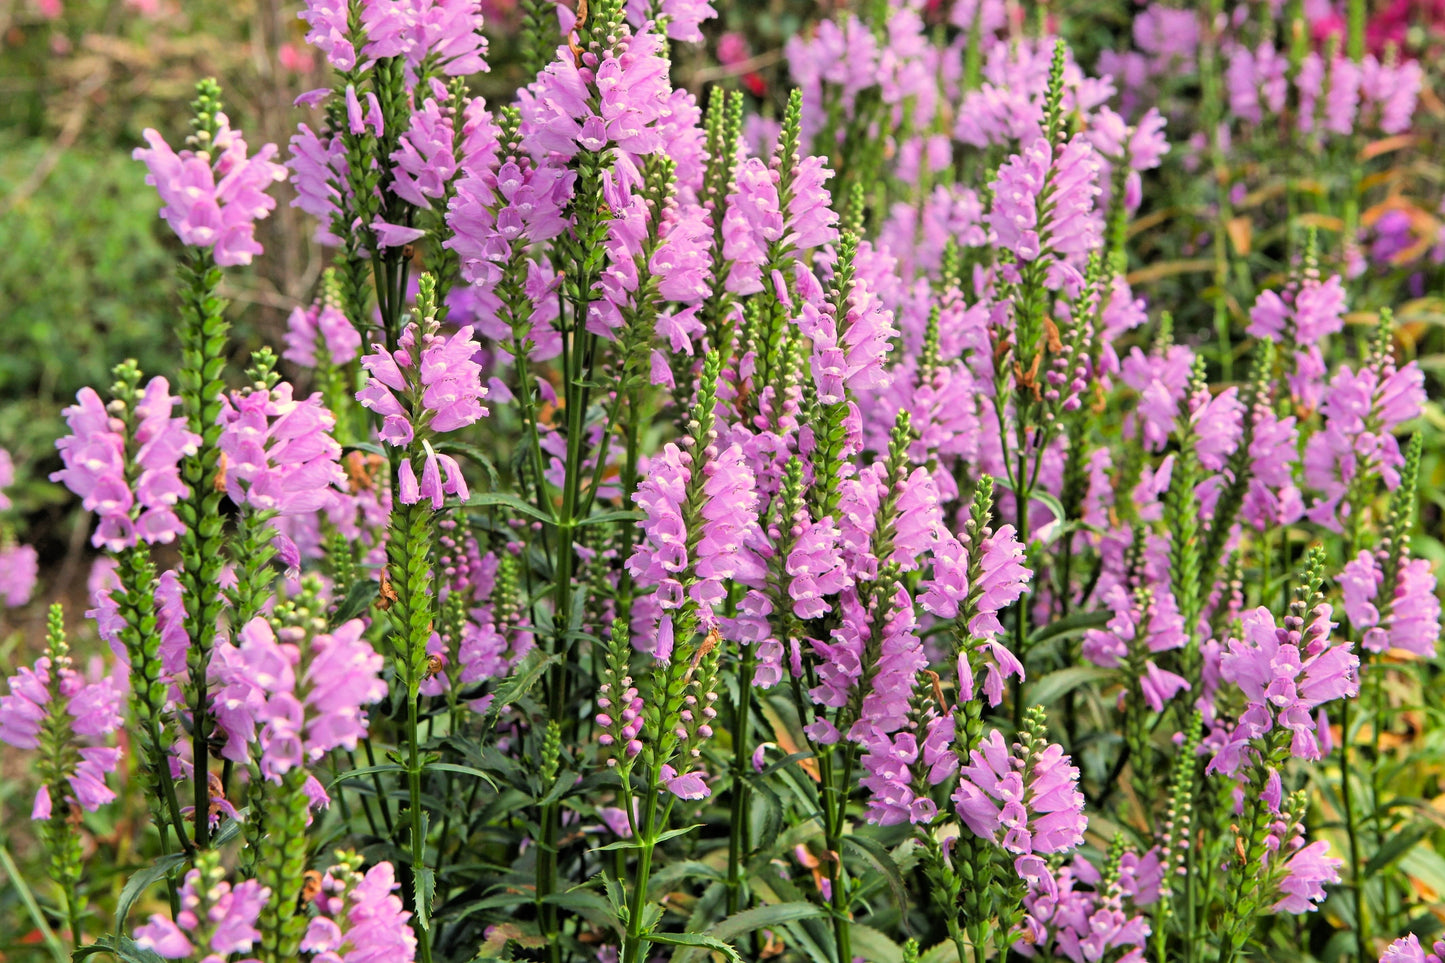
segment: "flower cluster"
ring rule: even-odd
[[[254,237],[254,224],[273,209],[276,201],[265,193],[271,183],[285,179],[285,169],[270,159],[276,155],[276,145],[268,144],[248,159],[247,145],[239,131],[232,130],[224,113],[214,116],[215,133],[198,142],[198,150],[183,149],[178,155],[153,128],[143,131],[150,148],[137,148],[133,156],[148,166],[147,183],[156,187],[164,205],[161,215],[186,245],[210,250],[218,266],[246,265],[263,250]]]
[[[262,776],[275,782],[290,769],[315,762],[334,748],[354,749],[367,730],[367,716],[363,707],[384,698],[387,690],[381,675],[383,659],[362,636],[365,626],[359,619],[349,621],[328,634],[319,634],[306,641],[307,662],[302,666],[301,629],[284,630],[280,639],[265,618],[257,616],[240,629],[237,644],[219,642],[212,656],[208,680],[214,685],[213,710],[225,740],[222,757],[241,763],[251,762],[253,751]]]
[[[179,892],[180,910],[173,919],[156,913],[133,933],[136,945],[164,959],[199,959],[207,961],[228,959],[234,953],[249,953],[262,938],[256,924],[264,905],[271,896],[271,891],[253,878],[233,885],[225,880],[225,872],[213,854],[201,857],[201,864],[187,872]]]
[[[177,467],[182,457],[195,453],[201,439],[187,428],[185,419],[171,416],[180,399],[171,395],[166,378],[153,377],[128,413],[122,403],[108,408],[93,389],[85,388],[77,394],[77,404],[63,410],[71,434],[56,442],[65,468],[50,475],[81,498],[83,506],[101,519],[92,540],[95,545],[117,552],[143,541],[150,544],[171,542],[183,529],[173,507],[187,493]]]

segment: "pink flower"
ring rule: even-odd
[[[253,157],[246,158],[247,145],[239,132],[232,130],[224,113],[215,117],[220,128],[207,152],[200,154],[184,149],[178,156],[152,128],[142,132],[151,148],[136,148],[133,157],[146,163],[149,171],[145,182],[156,187],[164,204],[161,215],[186,245],[212,249],[216,263],[222,266],[249,264],[253,256],[263,251],[254,238],[254,222],[266,216],[275,206],[275,200],[264,193],[271,183],[285,179],[285,169],[271,160],[277,151],[275,145],[267,144]]]

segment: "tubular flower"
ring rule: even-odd
[[[21,749],[42,749],[43,732],[48,715],[64,712],[69,732],[87,742],[103,739],[121,727],[125,689],[110,675],[90,684],[70,666],[69,657],[54,659],[46,655],[7,680],[9,694],[0,698],[0,741]],[[106,786],[105,777],[117,767],[122,751],[118,748],[82,744],[70,770],[56,774],[70,787],[67,800],[90,812],[115,799],[115,793]],[[51,786],[46,785],[37,793],[32,811],[33,819],[49,819],[52,809]]]
[[[1378,557],[1362,550],[1356,558],[1347,563],[1339,579],[1346,613],[1352,625],[1365,630],[1361,643],[1367,651],[1382,652],[1393,647],[1426,658],[1433,656],[1439,639],[1441,606],[1435,593],[1436,583],[1428,561],[1424,559],[1404,559],[1398,570],[1393,598],[1382,603],[1378,597],[1384,580]],[[1379,605],[1386,606],[1383,618]]]
[[[485,61],[487,42],[482,33],[483,18],[477,0],[367,0],[362,6],[362,23],[369,41],[363,51],[369,58],[403,57],[412,72],[432,65],[448,76],[464,76],[486,71],[488,67]]]
[[[1083,811],[1084,797],[1077,787],[1078,772],[1057,744],[1049,745],[1036,755],[1029,755],[1018,742],[1011,749],[997,730],[993,730],[959,770],[960,782],[952,797],[961,820],[977,835],[994,842],[1020,857],[1061,852],[1081,844],[1086,821]]]
[[[247,880],[233,886],[224,880],[224,872],[213,858],[206,858],[206,866],[188,871],[180,891],[180,910],[173,921],[163,914],[154,914],[149,922],[135,929],[134,937],[138,946],[166,959],[185,959],[197,954],[203,954],[203,961],[221,961],[236,953],[248,953],[261,938],[257,923],[261,911],[272,892],[255,880]]]
[[[166,378],[152,378],[136,405],[132,444],[136,449],[133,466],[126,465],[125,421],[110,415],[96,392],[87,386],[77,394],[77,404],[63,410],[71,433],[56,443],[65,467],[49,476],[82,498],[82,506],[98,515],[100,522],[91,543],[117,552],[142,542],[167,544],[185,529],[172,508],[188,491],[179,478],[179,459],[196,451],[201,439],[186,428],[186,419],[169,416],[181,399],[170,395]],[[139,469],[132,482],[128,480],[133,469]]]
[[[276,201],[264,192],[272,182],[285,180],[285,169],[270,159],[276,154],[275,144],[265,144],[257,154],[247,159],[247,146],[240,133],[231,129],[225,115],[219,112],[215,117],[220,128],[207,152],[184,150],[177,155],[155,130],[148,128],[142,133],[151,148],[136,148],[132,157],[145,163],[149,171],[145,182],[156,187],[164,204],[161,215],[186,245],[211,249],[219,266],[247,265],[263,249],[254,239],[254,222],[268,215]]]
[[[1313,620],[1306,626],[1295,616],[1288,617],[1281,628],[1267,608],[1260,607],[1243,615],[1241,639],[1231,639],[1221,661],[1222,679],[1240,686],[1249,704],[1239,721],[1240,733],[1249,739],[1261,737],[1277,725],[1293,733],[1291,752],[1299,758],[1316,759],[1321,755],[1313,712],[1324,703],[1358,693],[1358,659],[1347,642],[1331,646],[1328,635],[1333,626],[1330,606],[1321,603],[1311,614]],[[1230,773],[1237,771],[1232,753],[1223,753],[1209,765]]]
[[[336,417],[322,405],[319,392],[304,400],[293,400],[291,383],[282,382],[269,391],[254,390],[222,396],[219,422],[223,428],[217,445],[227,458],[225,482],[228,495],[235,504],[288,515],[317,512],[329,506],[333,493],[345,487],[346,477],[340,465],[341,447],[331,435]]]
[[[609,50],[601,50],[599,43],[576,59],[567,47],[558,48],[558,56],[522,94],[521,108],[524,128],[535,151],[550,152],[567,161],[581,151],[600,152],[612,146],[636,156],[662,153],[666,148],[661,126],[671,113],[668,61],[661,54],[662,38],[655,33],[632,34],[623,27]]]
[[[319,303],[304,309],[298,306],[289,314],[285,338],[286,349],[282,357],[306,368],[318,368],[318,349],[324,349],[326,362],[333,365],[344,365],[356,358],[361,347],[361,337],[340,309],[331,304]]]
[[[408,963],[415,958],[416,940],[401,900],[394,892],[398,887],[391,862],[379,862],[363,874],[357,870],[360,860],[351,857],[326,871],[314,901],[318,914],[312,918],[299,946],[302,951],[317,954],[315,959],[357,963],[372,961]]]
[[[269,623],[259,615],[240,629],[238,646],[224,641],[218,644],[211,661],[208,680],[215,686],[213,708],[226,743],[221,756],[240,763],[250,761],[252,743],[258,743],[261,775],[276,782],[290,769],[319,760],[326,752],[339,747],[353,749],[368,729],[364,706],[382,699],[387,691],[380,674],[385,660],[363,639],[364,623],[355,618],[328,634],[318,635],[309,641],[307,665],[301,667],[300,630],[289,630],[279,642]]]

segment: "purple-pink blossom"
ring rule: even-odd
[[[365,623],[355,618],[330,633],[314,636],[306,647],[307,659],[303,667],[300,630],[287,630],[279,640],[265,618],[257,616],[238,632],[238,645],[222,640],[213,652],[208,677],[214,688],[212,707],[226,742],[221,755],[236,762],[249,762],[256,744],[261,775],[274,781],[293,768],[315,762],[334,748],[353,749],[367,731],[367,716],[363,707],[384,698],[387,686],[380,676],[384,660],[363,637]]]
[[[281,357],[307,368],[316,368],[318,364],[318,350],[323,350],[326,362],[333,365],[345,365],[356,358],[361,348],[361,336],[339,308],[329,303],[319,302],[307,308],[295,307],[289,315],[285,337],[286,349]]]
[[[1240,638],[1231,638],[1220,665],[1222,679],[1240,686],[1248,705],[1239,722],[1240,733],[1247,738],[1261,738],[1278,725],[1291,733],[1291,754],[1304,759],[1318,759],[1321,754],[1313,711],[1327,702],[1356,695],[1359,687],[1358,673],[1359,661],[1347,641],[1331,645],[1329,635],[1333,625],[1330,606],[1322,603],[1311,614],[1307,626],[1291,615],[1280,627],[1268,609],[1262,606],[1243,615]],[[1231,773],[1238,770],[1234,758],[1217,758],[1210,766]]]
[[[168,543],[184,530],[173,506],[189,492],[181,481],[178,467],[181,457],[195,453],[201,439],[186,428],[186,418],[170,416],[180,399],[169,394],[167,379],[157,377],[150,380],[134,408],[130,445],[134,450],[134,464],[127,464],[126,421],[109,413],[95,390],[84,387],[77,395],[77,404],[63,410],[71,433],[56,442],[65,468],[50,475],[81,497],[83,507],[99,516],[99,524],[91,543],[117,552],[141,542]]]
[[[355,963],[370,961],[392,963],[410,963],[415,957],[416,938],[401,900],[394,892],[399,888],[391,862],[379,862],[362,874],[346,866],[333,866],[322,878],[320,889],[314,900],[318,915],[312,917],[300,944],[301,951],[316,954],[316,960],[341,959]]]
[[[145,182],[156,187],[164,204],[161,215],[186,245],[211,249],[217,264],[223,266],[246,265],[263,250],[254,238],[254,223],[272,211],[276,201],[265,192],[271,183],[285,179],[285,169],[271,159],[276,153],[276,145],[266,144],[254,156],[246,158],[247,146],[239,132],[231,129],[226,115],[219,113],[214,117],[219,129],[207,151],[199,153],[188,149],[176,154],[155,130],[148,128],[142,133],[151,147],[134,149],[133,157],[146,163],[149,171]]]
[[[135,930],[134,937],[138,946],[166,959],[184,959],[203,952],[205,960],[224,960],[232,954],[249,952],[261,938],[257,923],[261,910],[272,892],[254,879],[244,881],[233,886],[225,880],[203,879],[201,869],[192,869],[187,874],[179,894],[181,908],[173,920],[162,914],[153,914],[148,922]]]
[[[217,446],[226,457],[225,484],[228,495],[236,505],[246,505],[255,510],[289,515],[317,512],[329,506],[334,493],[346,486],[346,476],[340,465],[341,447],[332,435],[336,417],[322,404],[319,392],[303,400],[294,399],[291,383],[282,381],[272,389],[230,393],[222,396],[219,423],[222,427]]]
[[[974,834],[996,843],[1017,856],[1057,853],[1080,845],[1087,821],[1083,812],[1084,798],[1077,786],[1079,772],[1058,744],[1051,744],[1035,756],[1024,752],[1022,744],[1016,743],[1011,748],[997,730],[992,730],[979,747],[971,751],[969,763],[959,769],[959,784],[952,798],[959,816]]]

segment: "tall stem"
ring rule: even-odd
[[[1342,699],[1341,734],[1341,786],[1343,814],[1345,819],[1351,869],[1351,893],[1355,917],[1355,948],[1359,963],[1370,963],[1369,944],[1369,929],[1365,912],[1364,887],[1360,875],[1363,865],[1359,836],[1360,830],[1358,814],[1355,810],[1352,782],[1352,745],[1353,741],[1351,699]]]
[[[223,526],[215,482],[219,461],[219,418],[228,325],[224,317],[224,303],[216,295],[222,275],[209,251],[197,251],[182,269],[183,284],[181,397],[189,428],[202,439],[197,452],[182,459],[181,472],[190,494],[176,508],[186,528],[181,538],[183,596],[186,610],[186,627],[191,643],[187,656],[192,732],[192,759],[194,766],[194,848],[205,849],[209,843],[209,753],[210,719],[207,675],[211,648],[223,607],[219,580],[225,560]]]
[[[749,762],[747,749],[748,745],[749,716],[752,699],[752,678],[755,660],[753,648],[749,645],[737,665],[738,703],[736,707],[732,737],[734,744],[733,779],[731,796],[729,854],[727,881],[727,911],[730,916],[740,909],[742,866],[750,836],[748,824],[748,787],[744,780]]]

